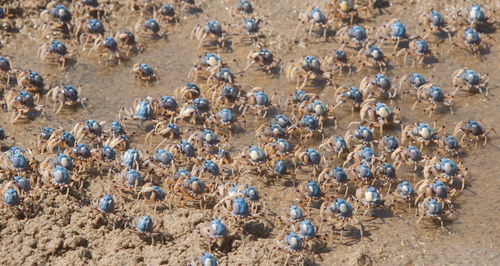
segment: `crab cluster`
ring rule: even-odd
[[[351,244],[345,238],[361,242],[372,222],[386,212],[399,213],[416,212],[419,222],[425,218],[443,224],[456,210],[455,200],[469,183],[469,172],[462,158],[482,141],[485,145],[495,129],[478,120],[459,121],[450,133],[444,125],[409,120],[410,112],[421,105],[429,115],[453,115],[452,100],[466,93],[479,94],[486,100],[489,94],[489,77],[466,67],[458,68],[451,76],[452,91],[444,91],[446,81],[438,84],[415,72],[398,77],[393,75],[391,68],[406,65],[408,56],[413,58],[413,66],[421,69],[434,62],[431,57],[446,58],[433,51],[439,49],[438,41],[450,41],[452,45],[482,55],[489,47],[484,37],[495,24],[481,7],[474,5],[465,14],[461,10],[448,23],[436,9],[420,15],[416,34],[410,34],[403,20],[394,17],[374,29],[361,26],[372,14],[376,1],[355,4],[352,0],[331,1],[322,7],[312,6],[305,12],[299,12],[298,23],[288,34],[276,34],[266,22],[271,17],[247,0],[242,0],[229,9],[228,21],[210,20],[194,25],[189,44],[199,50],[181,86],[171,86],[131,100],[133,106],[122,106],[113,121],[82,119],[67,128],[55,124],[39,129],[32,142],[21,148],[13,133],[0,128],[0,173],[2,209],[23,214],[12,216],[32,218],[37,215],[36,207],[44,192],[80,201],[96,213],[95,226],[109,230],[132,231],[147,243],[162,245],[171,238],[165,233],[162,215],[179,209],[196,210],[204,215],[194,226],[200,249],[216,254],[205,253],[188,264],[217,265],[216,256],[222,258],[247,242],[263,238],[275,238],[268,257],[284,258],[284,263],[303,263],[332,243]],[[148,1],[129,1],[117,6],[140,16],[133,29],[115,28],[112,5],[95,1],[50,2],[43,5],[39,30],[43,41],[38,52],[41,62],[51,67],[60,66],[60,70],[69,73],[82,54],[108,65],[116,65],[139,53],[148,53],[148,45],[155,46],[178,28],[204,10],[192,0],[177,0],[171,5]],[[0,56],[1,107],[12,124],[46,114],[42,100],[53,105],[53,114],[87,105],[88,99],[81,97],[82,88],[52,81],[54,76],[63,79],[58,73],[44,76],[33,71],[13,67],[11,57]],[[326,55],[305,54],[298,59],[285,62],[284,72],[294,88],[291,93],[276,92],[272,84],[281,75],[284,45],[315,46],[317,38],[338,48]],[[149,82],[154,91],[162,85],[163,68],[139,62],[132,65],[133,85]],[[0,19],[4,30],[15,34],[15,24],[5,20],[18,15],[0,10]],[[334,76],[346,72],[356,77],[358,85],[344,84]],[[246,65],[241,66],[231,52],[235,49],[245,49]],[[136,201],[143,216],[131,218],[132,209],[122,206]],[[104,183],[101,194],[88,196],[91,187],[98,182]],[[246,82],[250,75],[266,81],[265,86]],[[279,213],[275,209],[276,197],[288,206]],[[413,97],[411,108],[400,108],[408,97]],[[273,199],[261,191],[280,191]],[[39,8],[25,7],[28,12],[39,12]]]

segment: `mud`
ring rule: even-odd
[[[200,238],[198,228],[212,219],[211,210],[201,210],[192,206],[171,208],[165,203],[155,211],[129,195],[118,192],[112,185],[113,180],[106,176],[89,176],[83,189],[72,191],[69,196],[42,188],[35,188],[30,196],[29,215],[2,207],[0,219],[0,265],[68,264],[151,265],[183,265],[208,250],[207,241]],[[441,231],[439,225],[426,220],[418,224],[414,211],[408,212],[403,208],[379,213],[378,218],[358,217],[365,227],[365,237],[360,240],[355,229],[347,231],[347,243],[339,243],[338,234],[315,254],[306,256],[306,264],[333,265],[499,265],[498,243],[500,228],[498,207],[500,203],[497,159],[500,155],[499,138],[493,135],[487,145],[467,150],[462,159],[469,170],[466,188],[455,200],[456,212],[445,224],[445,232]],[[16,19],[18,24],[24,24],[19,33],[2,43],[0,54],[9,57],[14,67],[34,70],[44,75],[49,85],[70,84],[83,87],[82,96],[89,99],[89,106],[76,112],[67,111],[57,114],[51,112],[52,105],[43,99],[41,103],[49,105],[45,117],[39,117],[28,123],[11,125],[8,113],[2,113],[0,120],[7,133],[17,138],[16,146],[28,148],[42,126],[71,128],[75,123],[88,119],[112,121],[122,107],[130,107],[136,97],[172,95],[175,88],[185,85],[191,65],[203,52],[189,36],[195,24],[214,19],[235,23],[226,10],[234,1],[207,1],[199,3],[202,12],[191,15],[182,14],[180,23],[167,29],[167,38],[146,44],[145,51],[116,66],[104,66],[79,49],[78,62],[64,70],[41,65],[36,49],[42,44],[39,31],[33,28],[37,18]],[[408,73],[418,72],[448,92],[453,90],[451,75],[458,67],[466,66],[482,73],[490,73],[490,96],[485,100],[479,95],[462,94],[453,98],[454,115],[444,109],[429,118],[419,107],[412,111],[414,97],[399,97],[388,105],[401,107],[403,125],[419,121],[432,124],[435,119],[451,133],[457,121],[473,119],[497,128],[500,123],[498,110],[500,106],[498,65],[500,55],[497,43],[480,58],[460,49],[451,49],[447,39],[435,47],[436,59],[424,66],[413,67],[404,65],[401,58],[391,58],[388,76],[394,79]],[[256,175],[238,176],[238,182],[252,184],[260,191],[265,208],[264,219],[246,225],[248,234],[235,240],[230,249],[213,253],[222,265],[274,265],[283,263],[288,255],[274,250],[276,237],[283,231],[271,223],[293,203],[284,199],[293,189],[278,181],[275,185],[265,185]],[[266,29],[272,29],[269,47],[281,61],[282,67],[304,55],[323,57],[341,45],[335,36],[324,42],[319,38],[297,43],[289,42],[296,23],[297,13],[320,1],[283,1],[277,2],[256,0],[252,3],[265,15]],[[417,16],[432,7],[444,14],[452,14],[471,5],[472,1],[452,1],[446,3],[391,1],[392,5],[379,15],[360,24],[366,27],[378,25],[393,18],[401,18],[410,33],[418,32]],[[246,92],[258,85],[270,93],[276,93],[275,102],[284,105],[284,98],[294,91],[295,85],[281,72],[275,78],[253,68],[236,78]],[[127,11],[117,4],[105,25],[108,33],[124,28],[133,29],[140,13]],[[150,214],[156,224],[163,224],[162,235],[154,238],[142,237],[126,226],[132,216],[135,223],[144,214]],[[133,63],[144,62],[159,68],[160,79],[153,86],[135,83],[130,72]],[[236,156],[244,145],[256,143],[254,128],[271,119],[254,120],[250,115],[245,132],[234,133],[230,152]],[[127,122],[127,131],[134,132],[133,147],[151,151],[162,139],[156,136],[152,146],[143,143],[149,123]],[[336,112],[339,128],[326,128],[325,135],[344,134],[350,121],[359,121],[359,113],[352,114],[346,106]],[[105,216],[96,211],[95,201],[106,193],[113,193],[120,206],[116,214]],[[220,54],[227,63],[233,59],[240,64],[230,64],[236,73],[246,64],[246,55],[257,48],[233,46],[232,52]],[[364,76],[376,74],[373,70],[366,69],[359,73],[334,78],[335,84],[357,86]],[[334,104],[334,87],[328,85],[315,90],[325,102]],[[499,10],[499,1],[479,1],[482,6]],[[404,167],[399,175],[415,183],[410,168]],[[311,210],[310,219],[320,224],[318,208]],[[181,123],[183,136],[189,136],[192,125]],[[305,172],[297,176],[301,185],[309,178],[309,173]],[[496,31],[488,35],[494,40],[500,39],[500,34]],[[383,50],[389,55],[392,48],[388,43]],[[388,133],[399,134],[400,130],[392,129]]]

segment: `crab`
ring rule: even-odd
[[[222,180],[224,181],[224,177],[223,172],[219,166],[218,164],[211,160],[205,160],[201,162],[203,163],[196,163],[193,167],[191,174],[200,178],[201,178],[207,175],[214,180],[222,176]]]
[[[94,158],[95,162],[97,165],[97,169],[103,169],[103,166],[110,165],[109,171],[111,171],[113,166],[114,166],[117,161],[116,151],[111,147],[106,145],[102,145],[101,147],[91,150],[92,157]]]
[[[241,127],[246,128],[246,122],[243,116],[235,117],[235,115],[231,109],[224,108],[215,114],[211,114],[205,121],[213,125],[214,125],[214,130],[220,132],[225,132],[229,135],[229,139],[233,138],[232,137],[232,133],[236,127]],[[241,121],[239,120],[243,121],[244,126],[237,122]]]
[[[155,18],[162,24],[170,24],[172,25],[177,23],[180,21],[180,17],[177,11],[172,5],[168,4],[161,4],[159,8],[154,11],[154,18]]]
[[[281,160],[275,160],[274,163],[275,164],[269,163],[269,168],[267,172],[266,170],[265,176],[266,178],[285,179],[291,179],[293,186],[296,186],[297,182],[296,174],[292,171],[289,171],[290,166],[289,165],[289,161]]]
[[[382,181],[381,187],[382,186],[386,186],[388,183],[387,195],[391,194],[391,189],[394,182],[400,180],[397,176],[397,171],[394,166],[387,162],[385,162],[378,165],[374,172],[374,176],[375,176],[373,185],[377,181]]]
[[[368,125],[371,127],[380,127],[380,133],[383,134],[383,127],[389,125],[400,124],[401,122],[399,117],[400,109],[398,108],[391,110],[386,104],[378,102],[376,99],[367,99],[361,108],[360,112],[361,120],[368,121]]]
[[[486,31],[495,26],[496,21],[486,15],[484,11],[488,11],[491,13],[495,13],[495,11],[490,9],[486,10],[478,4],[474,4],[464,13],[462,9],[457,13],[458,17],[463,19],[465,24],[477,30]]]
[[[26,91],[17,92],[10,89],[4,97],[3,109],[12,112],[12,114],[9,120],[11,124],[15,123],[21,118],[26,119],[30,119],[37,113],[41,113],[43,116],[43,105],[39,105],[34,102],[39,97],[35,96],[35,97],[30,93]]]
[[[314,201],[319,201],[324,199],[326,195],[325,194],[323,190],[320,186],[316,181],[309,180],[308,182],[307,180],[304,186],[299,186],[298,189],[293,188],[295,189],[285,198],[290,201],[293,197],[299,197],[292,200],[297,201],[302,205],[303,202],[306,201],[305,207],[311,207],[311,203]],[[309,210],[311,208],[308,208],[308,212]]]
[[[67,169],[60,165],[54,165],[56,166],[48,167],[44,168],[40,173],[42,177],[42,185],[52,187],[59,189],[66,188],[66,198],[69,194],[69,191],[73,182],[77,180],[75,175],[70,173]]]
[[[311,148],[307,149],[299,148],[295,153],[293,159],[293,163],[295,167],[295,173],[297,173],[299,169],[300,169],[305,166],[312,166],[313,170],[312,174],[315,176],[320,168],[320,164],[322,160],[322,155],[316,150]]]
[[[297,107],[298,112],[294,112],[294,116],[291,118],[295,118],[295,113],[300,116],[303,115],[309,115],[314,116],[314,118],[318,120],[318,126],[321,130],[325,126],[328,120],[333,120],[336,128],[336,118],[332,114],[333,108],[327,104],[318,99],[318,97],[314,97],[310,100],[304,101]]]
[[[362,27],[358,25],[353,25],[351,26],[345,26],[341,28],[337,31],[337,36],[341,36],[340,37],[344,45],[348,43],[352,43],[356,47],[364,47],[368,41],[367,36],[366,30]]]
[[[331,168],[327,167],[319,174],[317,182],[322,186],[324,186],[333,187],[338,186],[336,190],[338,191],[340,188],[345,187],[344,197],[348,194],[349,187],[348,182],[348,178],[347,174],[343,168],[337,166]]]
[[[381,157],[376,155],[375,151],[369,147],[361,145],[357,145],[355,149],[350,152],[347,157],[343,164],[344,167],[348,164],[353,160],[354,160],[355,164],[365,163],[370,165],[374,165],[375,162],[381,159]]]
[[[154,18],[144,19],[140,18],[135,25],[135,30],[136,34],[139,39],[150,40],[157,40],[162,38],[166,35],[164,33],[160,32],[160,24]]]
[[[423,64],[426,57],[427,56],[431,56],[433,55],[432,50],[429,45],[427,41],[418,37],[416,38],[411,38],[413,39],[409,42],[409,46],[407,49],[403,49],[396,54],[399,55],[404,52],[404,61],[406,64],[407,60],[407,56],[409,55],[416,59],[417,60],[413,61],[412,65],[413,67],[417,61],[418,66]]]
[[[125,168],[119,173],[115,174],[114,178],[116,182],[120,185],[115,185],[118,187],[122,189],[136,191],[137,186],[141,186],[144,181],[144,179],[141,174],[141,173],[137,171],[134,169],[129,169]]]
[[[209,93],[214,91],[217,88],[223,86],[240,86],[236,83],[235,79],[235,75],[231,72],[229,68],[224,67],[222,68],[221,68],[216,71],[214,71],[208,76],[207,81],[207,85],[213,84],[209,89]]]
[[[197,84],[189,82],[184,87],[180,87],[176,88],[174,93],[175,97],[180,98],[182,98],[188,101],[193,100],[199,97],[201,93],[200,89]]]
[[[147,134],[146,135],[145,139],[146,143],[153,135],[158,135],[163,137],[164,139],[156,146],[158,147],[162,146],[166,141],[173,139],[179,139],[181,135],[180,129],[179,128],[176,124],[168,123],[164,121],[160,121],[155,124],[155,125],[153,129]],[[148,142],[151,143],[151,141]]]
[[[275,60],[274,55],[272,52],[266,49],[259,49],[261,50],[254,51],[250,51],[247,57],[247,64],[243,71],[245,71],[249,69],[253,64],[257,64],[260,68],[264,69],[268,74],[272,74],[274,68],[277,68],[279,63],[280,63],[280,60]]]
[[[91,205],[93,212],[95,209],[98,213],[91,212],[92,217],[90,225],[95,228],[99,228],[103,225],[107,225],[112,224],[113,231],[117,227],[121,227],[124,225],[125,219],[118,214],[119,209],[118,208],[117,203],[114,198],[112,194],[105,194],[98,200],[93,200]]]
[[[429,217],[434,219],[438,219],[440,221],[442,230],[444,231],[443,219],[443,215],[447,214],[448,213],[443,210],[443,204],[433,198],[430,197],[425,199],[418,205],[417,213],[420,217],[417,221],[418,224],[422,219],[424,217]],[[450,216],[451,212],[447,212],[449,213]]]
[[[21,174],[25,173],[30,172],[33,165],[34,159],[31,150],[22,150],[14,146],[13,145],[10,149],[0,155],[0,168],[8,175],[12,173]],[[27,158],[26,154],[27,155],[32,158]]]
[[[209,160],[213,160],[216,164],[221,166],[222,167],[226,166],[227,165],[232,165],[234,161],[233,158],[228,150],[218,148],[208,152],[206,159]],[[234,170],[230,169],[232,173],[232,171]]]
[[[310,11],[299,13],[298,24],[295,29],[294,34],[294,39],[296,39],[297,34],[298,30],[306,24],[309,23],[310,25],[308,33],[308,37],[311,38],[311,35],[315,26],[321,29],[323,38],[326,42],[328,33],[330,31],[331,25],[333,18],[328,15],[325,15],[317,6],[313,6]]]
[[[371,181],[374,181],[374,174],[372,170],[372,164],[369,162],[361,162],[351,165],[348,169],[348,171],[358,179],[359,183],[355,184],[358,186],[361,184],[368,184],[370,180]]]
[[[291,127],[292,126],[292,122],[291,121],[286,115],[280,114],[276,114],[271,121],[271,124],[274,124],[279,126],[283,128],[283,129],[287,129]]]
[[[220,90],[220,94],[218,95],[214,92],[212,95],[212,102],[216,108],[228,108],[232,109],[236,107],[238,103],[240,107],[241,106],[245,104],[244,99],[241,95],[240,88],[236,86],[225,86]]]
[[[130,148],[122,155],[121,162],[120,164],[127,169],[135,169],[138,171],[144,163],[142,158],[143,158],[142,152],[134,148]]]
[[[119,112],[118,116],[120,121],[122,121],[125,119],[140,120],[144,121],[145,120],[153,120],[155,117],[152,102],[155,100],[151,97],[146,97],[148,98],[142,99],[136,98],[134,102],[135,110],[131,108],[127,109],[126,108],[122,108]]]
[[[224,48],[226,47],[229,38],[226,32],[224,32],[220,23],[214,20],[210,20],[204,26],[201,24],[196,24],[191,34],[191,38],[196,38],[199,42],[198,47],[211,45],[214,41],[216,43],[217,49]],[[207,37],[211,37],[213,39],[209,43],[205,43]]]
[[[236,194],[225,197],[215,204],[214,208],[214,212],[218,215],[225,217],[229,221],[231,225],[235,230],[240,231],[244,230],[244,226],[246,222],[258,216],[259,214],[257,209],[250,208],[249,200],[240,193],[236,193]]]
[[[462,144],[467,137],[470,140],[474,140],[476,146],[480,139],[480,138],[484,138],[484,145],[486,145],[488,137],[488,134],[492,132],[496,135],[495,129],[491,127],[489,128],[483,127],[480,123],[480,121],[470,120],[466,121],[459,121],[455,127],[454,134],[455,137],[458,137],[459,133],[462,133],[463,135],[460,141]]]
[[[372,128],[363,125],[359,125],[357,129],[355,130],[349,129],[344,136],[348,149],[351,144],[353,138],[358,141],[364,145],[373,145],[373,143],[377,141],[374,139],[373,130]]]
[[[105,65],[115,64],[119,64],[121,61],[121,57],[120,50],[118,44],[114,38],[110,37],[105,37],[101,36],[95,39],[93,47],[89,50],[88,55],[95,51],[96,51],[101,58],[105,58]]]
[[[340,198],[335,198],[331,202],[327,201],[323,202],[320,208],[320,216],[322,220],[319,231],[323,228],[323,224],[325,221],[324,217],[326,216],[328,220],[327,223],[334,229],[340,227],[340,242],[342,242],[345,229],[346,225],[350,224],[353,228],[356,223],[359,227],[360,237],[363,238],[364,236],[364,231],[363,224],[358,220],[354,217],[352,208],[348,201]],[[339,227],[338,222],[340,225]]]
[[[191,201],[197,201],[201,209],[206,209],[208,189],[203,181],[193,176],[188,176],[186,177],[178,179],[173,188],[174,197],[179,197],[179,201],[182,206],[186,205],[185,204],[186,200]]]
[[[294,135],[297,132],[301,133],[300,134],[300,139],[301,141],[308,140],[316,136],[316,135],[320,135],[323,140],[324,136],[322,126],[322,124],[320,124],[320,120],[316,119],[314,116],[308,115],[303,116],[298,122],[294,124],[289,128],[287,133],[290,135]]]
[[[146,215],[141,217],[138,221],[136,225],[133,229],[140,237],[144,239],[147,237],[151,237],[151,245],[154,245],[155,240],[159,238],[163,243],[164,234],[160,231],[163,227],[163,222],[160,223],[156,225],[154,225],[152,218],[148,215]]]
[[[205,253],[202,253],[198,259],[199,263],[199,265],[194,259],[189,262],[188,265],[189,266],[201,265],[204,266],[214,265],[218,265],[218,261],[217,260],[212,254],[204,252]]]
[[[194,146],[194,145],[187,141],[181,138],[178,144],[170,144],[166,146],[165,145],[165,150],[169,151],[173,156],[171,157],[174,159],[178,159],[178,163],[180,164],[192,161],[196,161],[197,159],[197,150]]]
[[[217,134],[215,134],[212,130],[208,129],[201,129],[203,130],[198,130],[193,133],[188,139],[188,142],[193,144],[199,151],[204,150],[207,148],[212,148],[219,143],[219,140]]]
[[[273,141],[265,144],[264,146],[264,150],[266,154],[267,154],[269,158],[274,158],[278,157],[282,159],[286,158],[288,155],[292,153],[293,149],[292,147],[286,139],[280,138],[278,138]]]
[[[363,11],[366,15],[370,15],[371,11],[370,5],[362,4],[356,4],[354,0],[333,0],[326,3],[327,7],[334,17],[339,19],[343,22],[348,22],[348,25],[352,26],[354,20],[358,18],[360,12]]]
[[[335,50],[332,54],[325,57],[323,61],[328,65],[332,67],[331,72],[331,74],[332,78],[335,74],[335,72],[338,68],[340,77],[344,71],[344,70],[348,69],[348,74],[351,74],[353,70],[354,66],[349,61],[353,58],[346,53],[344,49],[345,45],[342,45],[340,48]]]
[[[372,95],[378,97],[387,98],[392,99],[396,97],[397,93],[397,87],[392,84],[390,79],[383,74],[379,73],[374,76],[374,77],[370,82],[368,76],[364,77],[360,83],[359,90],[365,95],[368,100]]]
[[[213,73],[224,67],[228,66],[224,63],[219,55],[215,53],[205,53],[204,55],[200,55],[198,60],[194,63],[190,70],[188,74],[188,78],[193,78],[194,81],[196,81],[200,78],[207,78]]]
[[[260,147],[251,145],[252,146],[245,146],[242,150],[240,154],[236,157],[233,164],[233,168],[240,172],[241,168],[241,164],[245,164],[251,166],[258,166],[257,171],[258,175],[262,175],[264,168],[268,162],[268,157],[264,150]],[[245,173],[249,171],[248,169]]]
[[[5,145],[6,142],[8,141],[12,141],[12,145],[10,145],[10,146],[14,145],[15,141],[15,138],[7,135],[4,128],[2,127],[0,127],[0,150],[9,145]]]
[[[293,258],[292,255],[298,255],[298,262],[292,261],[293,263],[297,263],[303,262],[304,258],[304,254],[303,253],[307,251],[305,248],[301,237],[294,233],[286,234],[284,233],[279,235],[276,239],[275,244],[275,250],[278,250],[286,252],[287,256],[284,262],[284,265],[288,265],[289,261]],[[270,257],[275,256],[273,250],[270,255]]]
[[[87,48],[89,45],[94,43],[97,38],[102,37],[104,36],[105,30],[104,26],[101,21],[94,19],[89,19],[86,24],[83,22],[81,22],[76,31],[76,35],[79,41],[82,45],[83,47]]]
[[[359,61],[360,67],[356,70],[361,71],[364,66],[373,67],[378,67],[381,73],[387,70],[387,64],[388,66],[387,58],[381,48],[379,48],[381,43],[377,44],[371,44],[367,45],[358,52],[357,57],[360,58]]]
[[[428,84],[428,82],[422,74],[414,72],[410,74],[402,76],[399,83],[399,89],[400,91],[403,87],[405,85],[410,87],[410,89],[402,93],[408,93],[412,91],[414,91],[418,92],[424,85]]]
[[[106,4],[99,4],[98,0],[79,0],[81,1],[76,1],[72,3],[72,9],[75,10],[75,16],[78,17],[83,17],[85,16],[100,19],[106,16],[110,13],[109,12],[106,8]]]
[[[239,16],[244,18],[249,17],[256,16],[256,17],[260,16],[254,11],[259,8],[254,7],[250,0],[240,0],[237,4],[229,8],[229,14],[232,16]]]
[[[459,154],[461,147],[460,143],[458,141],[454,136],[450,135],[443,135],[442,137],[438,139],[437,144],[438,142],[439,151],[442,152],[448,153],[452,155],[456,156]]]
[[[183,107],[180,110],[178,115],[174,117],[173,121],[176,123],[180,120],[182,121],[189,120],[191,124],[195,124],[199,123],[204,122],[206,117],[202,111],[194,104],[190,103],[185,103]]]
[[[415,191],[412,185],[408,182],[404,180],[402,180],[397,186],[395,191],[388,195],[388,199],[389,197],[392,199],[390,204],[391,206],[395,206],[395,202],[398,201],[402,201],[406,203],[408,203],[408,211],[412,210],[411,209],[412,203],[415,197]]]
[[[247,103],[243,106],[242,116],[246,113],[247,109],[251,109],[256,113],[256,117],[266,117],[269,110],[273,107],[272,103],[274,96],[270,97],[264,92],[262,88],[258,87],[254,87],[247,95]]]
[[[293,225],[298,223],[304,220],[304,215],[301,207],[293,204],[287,209],[287,213],[286,215],[282,214],[281,215],[277,217],[276,221],[277,227],[280,227],[286,229],[291,228]]]
[[[363,93],[357,88],[355,87],[341,86],[336,89],[335,93],[336,105],[332,108],[335,109],[345,102],[350,103],[352,107],[351,109],[353,113],[355,109],[360,109],[363,102]]]
[[[224,223],[221,219],[215,218],[207,226],[203,225],[198,227],[198,232],[200,236],[209,241],[209,252],[214,247],[225,250],[226,249],[231,249],[231,242],[235,240],[236,232],[232,232]]]
[[[442,127],[436,132],[432,127],[425,123],[417,122],[412,125],[408,125],[402,129],[402,134],[401,143],[405,143],[407,139],[411,143],[415,141],[421,143],[420,149],[422,150],[425,145],[429,145],[432,143],[438,143],[438,134],[444,131],[446,127]],[[434,128],[437,126],[434,123]]]
[[[19,87],[29,92],[40,94],[44,92],[45,85],[44,81],[44,77],[38,73],[33,71],[21,71],[18,75],[17,80]]]
[[[15,185],[15,183],[11,181],[2,185],[2,187],[0,191],[0,195],[2,198],[2,206],[11,207],[15,207],[20,205],[22,201],[20,189]]]
[[[366,215],[368,211],[371,211],[371,215],[374,216],[373,209],[375,208],[382,207],[384,204],[384,200],[382,196],[376,188],[371,186],[366,185],[362,187],[360,187],[356,190],[356,194],[355,198],[356,200],[356,204],[354,213],[358,213],[357,212],[359,205],[363,205],[366,208],[363,214],[364,215]]]
[[[235,44],[242,46],[246,46],[253,45],[258,48],[262,48],[262,47],[266,46],[265,40],[266,36],[262,31],[260,26],[262,22],[262,18],[256,18],[248,17],[243,19],[242,26],[240,30],[231,34],[235,39]]]
[[[393,50],[394,52],[398,48],[400,41],[403,40],[408,39],[408,35],[407,34],[405,25],[398,19],[392,19],[392,20],[381,25],[377,30],[377,38],[379,34],[381,31],[383,35],[382,38],[385,39],[389,38],[396,41]]]
[[[460,179],[462,184],[461,185],[461,191],[463,191],[465,184],[465,179],[468,175],[468,170],[461,161],[457,165],[451,160],[447,158],[441,158],[436,156],[427,160],[423,173],[425,178],[431,178],[432,175],[437,179],[450,184],[450,186],[453,185],[455,178]]]
[[[103,135],[103,131],[102,127],[105,123],[105,121],[98,122],[94,120],[87,120],[85,121],[76,123],[72,130],[71,129],[71,133],[75,138],[77,143],[81,142],[81,140],[85,137],[89,138],[89,139],[98,141],[99,143],[102,139]]]
[[[338,135],[332,135],[332,136],[323,140],[319,147],[320,150],[324,150],[330,152],[334,152],[338,158],[339,157],[342,156],[341,155],[349,152],[349,149],[347,143],[342,136]]]
[[[286,71],[287,78],[292,81],[296,80],[297,89],[301,89],[305,87],[308,81],[317,79],[330,78],[329,74],[325,72],[321,69],[321,63],[317,57],[311,56],[304,56],[300,62],[293,62],[287,66]],[[299,82],[303,79],[302,83]]]
[[[381,141],[379,143],[379,147],[381,152],[383,152],[387,154],[392,154],[399,146],[399,142],[396,137],[388,135],[384,136],[383,136]]]
[[[38,52],[43,63],[46,63],[50,65],[60,65],[61,69],[65,69],[68,59],[73,58],[72,53],[69,52],[66,45],[59,41],[51,41],[46,43],[45,43],[39,48]]]
[[[417,92],[417,101],[412,105],[412,110],[414,110],[418,103],[423,103],[429,105],[428,107],[424,109],[424,112],[429,112],[429,117],[431,117],[434,111],[441,105],[448,106],[450,109],[450,113],[453,114],[452,102],[454,94],[445,94],[441,89],[441,88],[432,83],[430,83],[425,85],[421,86]]]
[[[79,106],[86,108],[86,104],[89,100],[87,98],[79,97],[81,93],[81,87],[75,88],[70,85],[57,86],[50,89],[46,94],[46,98],[51,100],[54,104],[53,111],[59,113],[65,106],[71,108],[76,108]]]
[[[118,44],[118,48],[125,51],[125,56],[129,56],[130,53],[138,53],[141,49],[138,48],[136,38],[134,34],[131,31],[127,30],[118,31],[114,38]]]
[[[471,93],[479,91],[482,97],[487,97],[489,92],[488,85],[489,78],[487,74],[482,75],[468,68],[464,67],[455,71],[452,75],[453,84],[455,88],[454,94],[456,94],[459,90],[463,89]]]
[[[0,56],[0,79],[3,83],[4,80],[6,86],[10,86],[12,81],[14,80],[13,73],[14,75],[14,70],[11,65],[11,61],[10,58],[2,56]]]
[[[452,197],[457,193],[456,189],[449,189],[443,182],[433,179],[424,178],[420,181],[416,183],[415,188],[416,186],[416,192],[417,196],[415,200],[415,206],[425,197],[432,197],[441,203],[447,204],[448,209],[453,210],[452,202],[451,201]]]
[[[486,38],[490,39],[490,37],[482,34],[471,28],[464,28],[460,30],[453,36],[452,41],[453,46],[449,48],[457,47],[468,51],[476,55],[480,55],[484,50],[490,50],[491,44],[485,40]]]
[[[159,99],[155,98],[152,102],[152,108],[155,116],[162,119],[169,119],[170,122],[173,122],[173,119],[178,115],[179,107],[177,102],[175,98],[170,96],[161,96]]]
[[[165,200],[165,193],[160,187],[156,186],[151,183],[145,183],[147,184],[143,185],[138,195],[139,198],[142,198],[146,201],[151,202],[154,204],[154,211],[156,211],[157,206],[158,202]]]
[[[452,42],[451,31],[447,26],[447,23],[443,17],[439,12],[432,9],[431,10],[423,13],[419,16],[419,25],[426,27],[423,31],[423,33],[427,32],[423,37],[424,41],[432,32],[442,32],[448,35],[450,42]]]
[[[153,82],[158,80],[159,78],[158,73],[157,75],[158,70],[157,69],[152,67],[147,64],[143,63],[135,63],[131,71],[131,73],[133,73],[136,80],[140,80],[148,82]]]
[[[320,235],[317,234],[317,230],[312,221],[308,219],[305,219],[300,222],[291,226],[291,230],[297,233],[298,236],[302,238],[304,246],[307,250],[312,251],[327,245],[322,240]]]
[[[89,146],[80,143],[75,145],[75,147],[71,148],[67,148],[63,153],[71,158],[74,163],[77,174],[83,173],[90,169],[94,168],[94,164],[95,158],[92,156],[99,156],[99,153],[92,153],[92,152]],[[80,189],[83,185],[83,183],[80,183]]]
[[[419,164],[423,159],[422,153],[421,152],[417,147],[413,146],[400,146],[392,153],[391,157],[394,161],[394,164],[398,170],[403,163],[411,165],[414,165],[414,175],[416,175],[416,172]]]
[[[10,9],[3,6],[0,11],[0,30],[6,35],[4,36],[11,37],[13,32],[14,34],[18,29],[16,24],[13,18],[14,18],[15,14],[11,14],[13,13]]]
[[[69,9],[63,5],[59,4],[55,1],[51,1],[46,7],[46,9],[41,12],[40,16],[43,20],[44,24],[42,28],[42,32],[47,33],[43,35],[51,35],[54,37],[58,37],[69,38],[74,31],[74,27],[71,21],[73,16]]]
[[[298,113],[299,109],[299,107],[302,103],[310,101],[312,99],[317,97],[317,95],[313,93],[308,93],[301,89],[297,89],[287,98],[285,112],[290,107],[292,107],[292,111],[294,114]]]
[[[47,152],[52,152],[56,150],[63,150],[67,148],[71,148],[75,146],[76,140],[73,135],[69,132],[65,131],[61,128],[54,130],[43,130],[42,135],[41,133],[41,138],[45,138],[49,135],[48,139],[45,146]]]
[[[239,197],[246,199],[247,203],[251,210],[251,213],[258,213],[261,207],[259,200],[260,199],[258,191],[253,187],[249,185],[242,185],[233,183],[220,184],[217,192],[221,198],[218,202],[223,202],[229,200]]]

